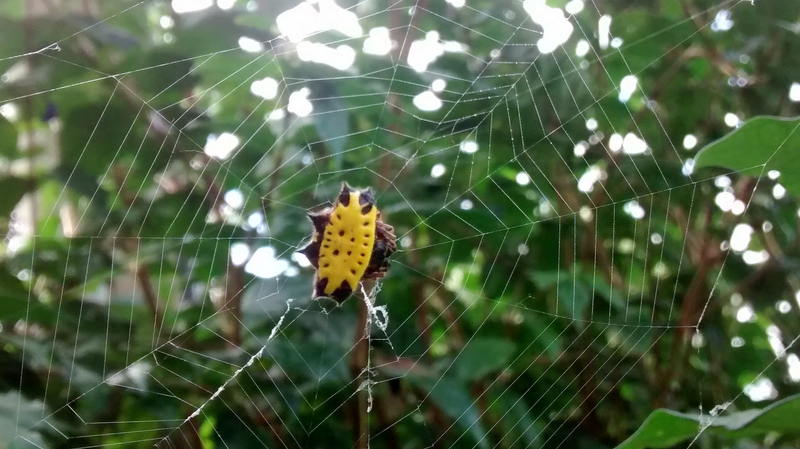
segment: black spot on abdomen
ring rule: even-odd
[[[343,281],[340,287],[335,290],[331,296],[338,304],[342,304],[353,292],[352,288],[347,281]]]
[[[352,190],[350,188],[346,183],[344,183],[341,191],[338,198],[339,203],[346,207],[349,206],[350,200],[350,194]]]

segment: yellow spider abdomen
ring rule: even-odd
[[[376,207],[369,207],[369,211],[363,214],[359,199],[359,192],[350,192],[350,201],[346,207],[340,201],[331,213],[330,221],[325,230],[319,255],[319,278],[329,279],[324,289],[325,294],[332,295],[337,288],[347,282],[353,291],[367,269],[374,245],[377,213]]]

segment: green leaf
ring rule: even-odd
[[[66,187],[87,198],[91,199],[91,205],[95,208],[97,212],[104,214],[108,214],[108,196],[107,191],[101,189],[99,184],[96,178],[80,169],[63,165],[59,165],[54,171],[55,178],[61,181]]]
[[[286,311],[286,299],[292,299],[292,307],[303,307],[311,300],[310,289],[310,282],[307,276],[294,276],[282,280],[276,279],[256,279],[248,284],[242,296],[242,312],[244,324],[250,328],[267,323],[276,323]],[[225,257],[229,253],[225,252]]]
[[[471,435],[481,448],[489,448],[488,434],[479,420],[480,414],[465,388],[459,384],[447,378],[436,379],[427,377],[409,376],[408,379],[417,386],[428,392],[430,398],[446,415],[455,420],[458,426]]]
[[[704,147],[698,154],[695,160],[695,168],[711,166],[720,166],[751,176],[759,176],[771,170],[781,171],[780,182],[793,195],[800,197],[800,117],[790,118],[760,116],[748,120],[741,126],[724,137]]]
[[[188,234],[201,232],[205,226],[205,221],[209,206],[203,193],[193,191],[188,193],[167,195],[155,200],[151,209],[147,213],[141,224],[140,233],[145,236],[152,237],[158,236],[175,237],[183,237]],[[137,228],[138,217],[131,217],[132,224]]]
[[[12,19],[21,20],[25,18],[25,0],[5,0],[2,2],[0,2],[0,16],[4,16]]]
[[[508,365],[510,360],[516,351],[514,343],[504,339],[498,338],[482,338],[478,337],[471,340],[458,355],[453,364],[454,373],[460,378],[467,382],[475,381]]]
[[[526,400],[509,389],[501,388],[501,392],[493,403],[496,403],[499,414],[502,418],[498,421],[503,430],[503,437],[500,441],[511,442],[516,441],[518,433],[526,444],[524,447],[529,448],[536,448],[541,447],[542,443],[540,439],[543,430],[543,426],[538,420],[534,419],[535,415]]]
[[[530,275],[532,280],[542,289],[550,289],[554,295],[557,291],[556,304],[559,315],[569,317],[575,320],[573,324],[576,328],[581,329],[586,325],[585,316],[587,307],[591,304],[592,294],[592,287],[583,282],[579,273],[543,271]]]
[[[347,141],[347,135],[349,131],[349,116],[347,110],[347,106],[341,97],[335,85],[325,80],[312,84],[310,97],[313,107],[313,114],[315,127],[320,138],[330,150],[333,156],[336,171],[341,168],[342,157]]]
[[[6,392],[0,396],[0,448],[24,448],[45,447],[44,441],[41,430],[47,427],[45,422],[40,420],[44,412],[46,416],[45,404],[38,400],[32,401],[20,396],[19,392]]]
[[[707,415],[686,414],[664,409],[659,409],[651,413],[639,429],[616,449],[658,448],[671,447],[683,441],[694,437],[702,431],[733,439],[758,436],[773,432],[795,434],[800,434],[800,429],[797,425],[797,416],[800,416],[800,395],[795,395],[774,403],[762,409],[753,409],[735,413],[725,416],[713,418]]]
[[[109,103],[98,103],[81,106],[69,111],[64,118],[63,130],[61,134],[61,143],[63,162],[66,166],[79,168],[89,174],[96,175],[104,175],[108,170],[110,165],[116,158],[118,154],[122,154],[127,151],[133,151],[141,145],[141,138],[130,132],[137,116],[113,101]],[[131,148],[125,148],[126,143]]]
[[[138,55],[131,60],[132,64],[149,68],[133,74],[134,79],[143,91],[154,97],[149,99],[150,103],[156,99],[169,105],[174,100],[179,100],[186,91],[194,87],[197,82],[198,78],[193,72],[194,63],[192,59],[184,54],[168,49],[157,47],[142,55]]]
[[[705,58],[693,58],[687,65],[689,69],[696,78],[701,79],[706,78],[710,70],[710,62]]]
[[[655,332],[651,332],[653,328],[635,326],[637,327],[610,325],[604,323],[600,325],[607,340],[607,345],[611,348],[616,348],[628,356],[645,354],[651,347]]]
[[[17,142],[17,131],[13,124],[4,118],[0,117],[0,154],[9,157],[14,157],[18,155]]]
[[[109,274],[111,263],[106,253],[100,249],[99,239],[64,239],[36,238],[9,258],[9,271],[13,273],[22,270],[30,270],[38,276],[42,275],[59,282],[66,292],[70,289],[104,277]]]
[[[5,178],[0,178],[0,192],[3,192],[0,196],[0,216],[8,216],[25,194],[32,190],[33,190],[33,183],[23,179],[15,177],[7,177]]]
[[[554,359],[558,358],[561,354],[562,348],[562,343],[561,334],[563,329],[556,323],[563,322],[560,318],[540,314],[533,311],[523,311],[522,315],[524,319],[522,325],[525,332],[519,341],[524,341],[525,348],[524,351],[538,351],[533,354],[545,353]],[[531,344],[530,350],[527,346]]]
[[[120,27],[112,25],[107,22],[97,22],[94,18],[86,16],[80,16],[67,19],[67,22],[73,25],[88,35],[103,43],[115,46],[125,50],[129,50],[135,48],[141,44],[138,37],[132,33]]]
[[[0,265],[0,305],[0,320],[11,322],[21,319],[26,319],[32,322],[55,322],[56,314],[49,304],[42,303],[30,297],[29,289],[15,276],[10,273],[5,265]]]

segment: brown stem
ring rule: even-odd
[[[602,194],[605,192],[604,181],[600,181],[600,188],[595,189],[592,199],[593,208],[595,212],[592,217],[584,226],[584,235],[582,245],[582,259],[584,263],[592,265],[599,270],[600,274],[605,278],[608,284],[618,289],[624,289],[624,281],[620,276],[614,274],[614,268],[612,264],[604,241],[597,232],[597,219],[596,214],[604,210],[601,206],[606,204],[605,200],[608,196]]]
[[[762,243],[762,245],[769,254],[769,263],[762,265],[762,269],[754,272],[763,275],[767,274],[770,269],[771,265],[785,258],[785,252],[781,247],[779,242],[777,241],[772,233],[763,231],[763,223],[756,223],[754,219],[750,221],[753,228],[758,230],[757,235]],[[800,279],[795,272],[789,272],[786,277],[786,284],[792,291],[796,291],[800,290]]]
[[[125,188],[125,182],[127,174],[123,167],[116,164],[112,169],[112,173],[119,190],[119,196],[122,201],[126,207],[130,208],[134,204],[135,200],[135,195],[131,194],[129,190]]]
[[[417,39],[420,32],[418,24],[422,15],[421,11],[427,8],[428,0],[417,0],[409,25],[406,26],[405,8],[393,8],[390,13],[391,33],[393,42],[397,44],[392,49],[392,55],[398,63],[406,59],[412,42]],[[388,125],[389,129],[397,135],[401,135],[400,119],[403,113],[398,105],[399,99],[396,93],[389,93],[386,99],[389,111],[393,118]],[[379,171],[381,175],[377,183],[379,189],[384,190],[388,187],[388,182],[392,169],[392,156],[387,153],[382,156]]]
[[[392,9],[390,18],[393,32],[393,40],[399,45],[394,48],[393,55],[398,58],[398,62],[406,59],[412,42],[416,39],[420,31],[418,25],[422,15],[421,11],[427,10],[428,0],[417,0],[413,10],[413,14],[408,26],[403,25],[408,21],[403,17],[406,10],[405,8],[396,8]]]
[[[425,301],[439,312],[441,319],[445,322],[448,333],[452,332],[453,337],[451,341],[461,349],[467,340],[463,331],[458,323],[458,318],[456,314],[454,305],[457,303],[457,300],[449,290],[440,286],[437,292],[438,296],[432,297],[430,301]],[[427,338],[429,342],[427,347],[430,348],[431,330],[432,323],[426,326],[425,330]],[[442,278],[444,274],[441,274],[437,277]]]
[[[694,47],[688,47],[678,58],[661,76],[656,82],[655,86],[650,91],[647,99],[650,101],[656,101],[660,98],[661,94],[664,90],[675,77],[688,61],[694,57],[701,57],[703,52]],[[636,124],[640,122],[644,115],[651,112],[657,114],[649,108],[641,108],[632,119],[632,124]]]
[[[154,325],[156,329],[161,329],[163,322],[163,314],[158,305],[158,295],[157,291],[154,287],[146,264],[142,263],[137,263],[133,268],[135,276],[143,295],[145,302],[150,310],[154,320]],[[112,171],[112,175],[118,186],[119,192],[119,196],[128,209],[134,206],[135,198],[124,186],[126,175],[125,171],[119,166],[115,166]],[[121,240],[124,248],[129,252],[135,252],[139,248],[140,240],[137,236],[133,238]]]
[[[211,212],[216,215],[216,219],[220,220],[223,218],[221,205],[223,205],[223,193],[216,181],[216,177],[209,173],[204,173],[204,179],[207,186],[206,201],[208,201]],[[206,164],[209,164],[211,160],[207,157],[205,157]]]
[[[398,62],[405,60],[412,42],[417,38],[420,31],[418,25],[423,10],[427,8],[428,0],[418,0],[416,5],[406,33],[401,35],[406,20],[403,16],[405,9],[398,8],[392,9],[390,18],[394,35],[393,40],[399,45],[393,48],[393,55]],[[425,279],[416,279],[411,286],[412,294],[418,305],[415,312],[416,325],[421,339],[425,347],[426,353],[431,343],[431,330],[428,321],[429,306],[424,296]],[[399,106],[400,100],[396,93],[390,93],[387,98],[388,108],[392,118],[388,126],[394,135],[402,135],[401,123],[403,112]],[[381,175],[377,181],[378,188],[383,191],[389,187],[389,181],[392,177],[393,166],[391,154],[385,153],[381,159],[379,171]],[[412,266],[421,266],[421,256],[419,251],[409,251],[409,258]],[[416,237],[412,232],[409,236],[416,242]]]
[[[381,429],[381,433],[386,433],[384,440],[388,449],[400,449],[398,438],[392,420],[390,419],[389,404],[382,399],[377,397],[373,399],[375,407],[378,423]]]
[[[681,352],[684,348],[692,333],[692,327],[697,325],[701,311],[700,306],[706,302],[709,294],[706,284],[709,272],[720,262],[722,255],[718,245],[710,236],[708,231],[711,227],[714,209],[710,206],[705,209],[704,223],[699,231],[690,230],[691,216],[686,217],[684,237],[694,243],[689,249],[691,258],[695,264],[696,272],[683,299],[677,325],[678,329],[672,341],[668,360],[659,377],[659,381],[661,394],[655,399],[655,406],[660,407],[665,406],[671,396],[671,386],[675,381],[679,381],[684,365],[688,359],[681,356]]]
[[[221,309],[225,311],[227,333],[226,338],[230,347],[237,348],[241,345],[241,300],[243,296],[244,284],[244,263],[240,266],[236,266],[229,260],[226,274],[225,287],[225,299]]]
[[[136,277],[142,291],[144,299],[154,318],[154,324],[157,329],[161,329],[163,322],[163,314],[158,305],[158,299],[157,294],[153,286],[147,266],[144,264],[139,264],[134,268]]]
[[[368,362],[369,341],[367,337],[367,331],[368,310],[365,301],[369,301],[369,298],[364,298],[358,305],[359,311],[354,346],[350,361],[350,372],[357,389],[361,387],[362,378],[366,370]],[[360,449],[366,449],[369,444],[369,435],[367,410],[368,390],[362,389],[356,392],[355,410],[353,411],[354,419],[354,439],[356,442],[356,447]]]
[[[259,409],[251,414],[251,419],[255,422],[259,423],[271,436],[276,447],[280,446],[285,448],[288,447],[284,439],[286,430],[282,422],[275,413],[274,408],[271,412],[263,413],[265,412]]]
[[[705,44],[705,58],[718,70],[725,76],[737,76],[737,70],[719,50],[717,45],[713,38],[709,34],[707,25],[708,21],[699,14],[699,12],[691,2],[685,0],[681,0],[681,5],[686,15],[691,17],[697,31],[697,35]]]
[[[201,449],[204,447],[203,442],[199,434],[200,421],[197,416],[187,421],[184,427],[185,431],[187,444],[188,448],[194,448]],[[182,434],[184,434],[184,430],[182,429]]]
[[[425,297],[425,278],[420,277],[414,280],[411,288],[413,297],[417,303],[417,307],[415,311],[415,319],[418,334],[424,346],[424,354],[430,348],[431,340],[431,327],[428,319],[430,306]],[[420,267],[422,263],[420,251],[412,251],[408,252],[411,266]]]
[[[229,259],[224,282],[224,297],[219,307],[222,324],[222,330],[228,346],[233,349],[239,348],[241,341],[241,304],[244,288],[244,263],[238,266],[233,264]],[[224,194],[214,176],[206,174],[205,179],[207,186],[206,202],[208,201],[212,212],[219,221],[223,219],[222,207]],[[207,158],[206,163],[211,162]]]
[[[200,422],[197,416],[188,420],[167,438],[162,441],[163,445],[159,444],[159,447],[167,447],[177,449],[202,449],[204,446],[198,431]]]
[[[278,194],[276,193],[280,180],[280,173],[282,166],[285,153],[284,145],[282,145],[282,141],[279,141],[279,144],[276,144],[273,165],[274,169],[269,175],[270,183],[266,194],[274,197]],[[290,125],[290,121],[289,114],[285,114],[282,124],[283,130],[287,130]],[[266,219],[268,213],[271,208],[272,203],[270,202],[266,203],[262,202],[263,211]],[[284,107],[288,106],[288,102],[284,101],[282,105]]]
[[[604,417],[597,413],[597,408],[600,400],[605,399],[605,396],[598,398],[601,395],[599,390],[601,386],[598,381],[598,373],[595,369],[592,358],[587,357],[584,366],[579,375],[581,384],[579,388],[579,392],[583,398],[580,408],[566,418],[568,420],[580,418],[582,416],[576,416],[577,413],[585,413],[581,419],[583,423],[584,428],[589,429],[594,437],[598,440],[604,442],[609,439],[610,427],[608,424],[610,420],[608,417]]]
[[[489,420],[490,416],[488,412],[489,402],[488,404],[487,386],[484,381],[476,381],[473,385],[470,392],[478,409],[480,418],[485,421]],[[496,424],[487,422],[485,424],[489,428],[495,427],[490,424]]]

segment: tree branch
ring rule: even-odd
[[[719,248],[719,244],[711,237],[708,231],[711,227],[713,218],[713,205],[705,207],[704,216],[704,223],[696,233],[691,228],[691,216],[685,216],[680,209],[673,212],[673,217],[685,217],[684,238],[690,242],[689,248],[690,256],[696,268],[695,274],[682,301],[680,313],[677,325],[678,329],[672,341],[668,361],[661,371],[658,382],[661,393],[655,400],[655,407],[664,407],[671,396],[671,386],[675,381],[679,381],[686,358],[681,356],[681,352],[690,337],[692,327],[697,325],[700,311],[698,306],[704,304],[709,294],[706,284],[708,275],[712,269],[718,265],[722,258],[722,252]],[[679,226],[683,220],[679,219]]]
[[[144,299],[154,318],[154,324],[156,329],[161,329],[163,322],[163,314],[158,306],[158,297],[150,278],[149,270],[145,264],[137,264],[134,269],[136,278],[141,288]]]
[[[365,296],[358,304],[358,317],[353,350],[350,361],[350,374],[354,381],[356,388],[361,390],[356,392],[356,400],[354,403],[355,410],[353,411],[354,419],[354,435],[355,447],[362,449],[367,449],[369,445],[369,434],[367,410],[367,397],[368,391],[361,389],[363,374],[367,372],[369,345],[367,324],[369,311],[365,302],[371,299]]]

